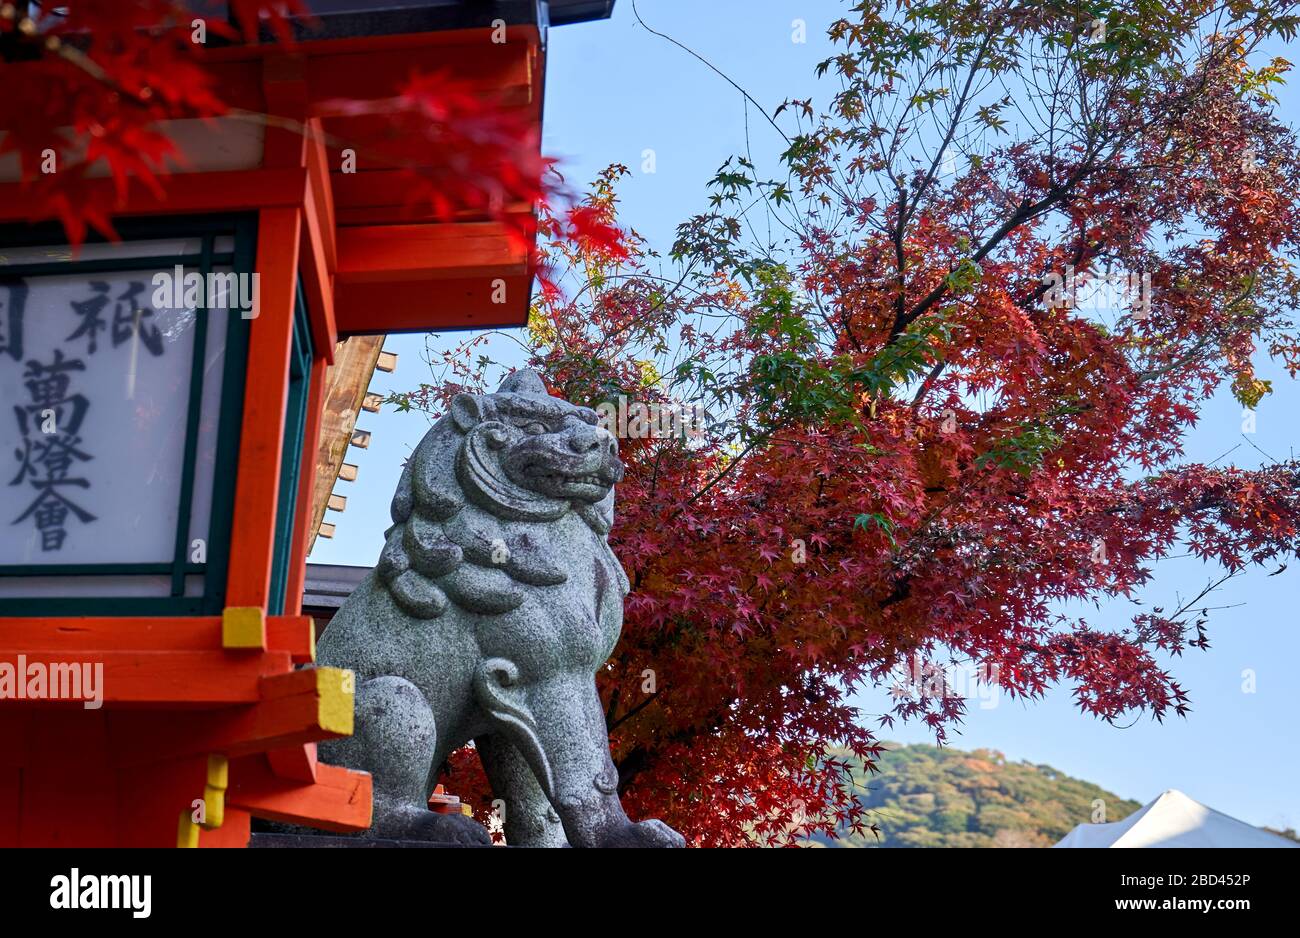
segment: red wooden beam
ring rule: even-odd
[[[67,672],[55,669],[75,665],[102,666],[102,672],[91,670],[91,677],[104,705],[133,704],[189,706],[212,706],[259,701],[262,677],[287,672],[293,664],[287,652],[236,653],[219,650],[206,651],[74,650],[43,650],[17,651],[6,649],[0,652],[0,661],[24,669],[39,664],[47,675],[61,675]],[[0,707],[81,710],[85,709],[81,701],[38,699],[0,700]]]
[[[414,74],[443,74],[452,76],[469,90],[486,95],[509,105],[531,104],[535,62],[532,51],[536,44],[528,41],[492,43],[489,29],[474,32],[463,44],[446,45],[434,52],[427,48],[395,48],[350,52],[329,48],[329,42],[305,47],[308,53],[304,75],[317,114],[329,111],[334,101],[381,100],[393,97]]]
[[[269,764],[273,773],[281,778],[303,782],[313,782],[317,781],[318,757],[318,748],[315,741],[305,744],[269,750],[267,754]]]
[[[423,210],[419,205],[411,205],[410,195],[411,179],[409,174],[399,169],[385,168],[366,169],[362,166],[354,173],[338,172],[336,166],[330,177],[335,206],[340,226],[359,224],[381,224],[370,220],[350,221],[347,216],[360,211],[387,208],[394,217],[388,224],[412,223],[421,220],[417,213]],[[510,215],[526,216],[532,213],[532,206],[524,202],[511,202],[504,207]],[[457,216],[454,221],[479,221],[490,220],[486,214],[471,215],[466,212],[463,217]],[[435,221],[447,221],[452,219],[431,219]]]
[[[335,282],[341,284],[402,280],[514,276],[527,273],[528,255],[523,239],[501,222],[468,222],[462,223],[394,225],[341,229],[338,234],[339,259]]]
[[[0,653],[34,650],[74,652],[100,650],[180,651],[185,650],[219,650],[221,646],[221,617],[86,617],[53,618],[19,617],[0,617]]]
[[[121,711],[109,714],[112,759],[119,766],[204,754],[221,753],[234,756],[290,747],[348,735],[353,729],[353,693],[346,673],[337,669],[313,668],[265,675],[258,680],[254,705],[182,712]]]
[[[0,655],[38,650],[68,654],[101,650],[162,652],[179,651],[214,651],[222,648],[222,622],[220,617],[88,617],[65,618],[0,617]],[[308,615],[269,616],[266,621],[268,649],[289,653],[294,663],[308,663],[313,660],[313,621]]]
[[[309,664],[315,661],[315,624],[312,617],[298,614],[301,608],[302,580],[305,575],[305,556],[299,555],[295,547],[295,562],[298,568],[297,600],[287,616],[270,616],[266,618],[267,648],[271,651],[280,651],[289,653],[294,664]],[[304,472],[304,479],[310,481],[310,472]],[[295,570],[290,570],[290,581],[295,577]],[[291,581],[289,588],[291,596],[295,587]],[[310,514],[310,504],[305,508]]]
[[[223,824],[218,829],[201,829],[199,833],[199,848],[247,848],[251,835],[251,816],[245,811],[226,806]]]
[[[447,47],[464,46],[477,49],[491,33],[490,26],[455,30],[439,30],[421,33],[396,33],[379,36],[366,36],[320,40],[304,36],[299,48],[305,48],[318,57],[370,51],[388,54],[396,50],[425,49],[434,57],[444,54]],[[204,50],[205,63],[240,63],[259,59],[284,47],[267,44],[250,45],[240,44]],[[537,26],[526,24],[508,25],[506,32],[507,44],[526,44],[536,47],[540,41]]]
[[[231,785],[226,797],[227,806],[247,811],[254,816],[284,823],[303,824],[329,831],[342,833],[362,831],[370,826],[372,818],[372,782],[370,774],[322,764],[317,766],[317,781],[312,785],[274,775],[265,756],[257,755],[233,761],[230,769]]]
[[[508,27],[504,44],[489,42],[489,28],[410,33],[328,40],[303,40],[294,51],[310,60],[309,80],[321,75],[325,81],[307,86],[312,101],[340,98],[389,97],[415,71],[440,71],[469,76],[485,94],[530,80],[535,100],[540,97],[540,38],[536,26],[520,25]],[[228,106],[261,113],[265,111],[261,65],[264,58],[282,56],[286,48],[275,43],[235,45],[203,50],[203,65]],[[3,117],[26,104],[0,98],[0,125]]]
[[[381,283],[342,283],[336,289],[336,311],[341,335],[516,327],[525,325],[528,318],[530,275],[444,280],[410,280]],[[505,303],[496,302],[503,294]]]
[[[131,182],[125,202],[115,203],[115,215],[182,214],[257,210],[276,207],[300,206],[306,197],[308,172],[302,168],[282,168],[232,171],[228,172],[159,174],[164,196],[160,198],[138,182]],[[0,183],[0,221],[18,222],[43,220],[43,207],[31,188],[18,183]],[[105,195],[116,199],[114,182],[110,179],[90,179],[84,184],[91,190],[102,189]]]

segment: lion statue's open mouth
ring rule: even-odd
[[[608,432],[570,417],[565,426],[557,431],[530,436],[516,443],[502,458],[502,467],[510,480],[524,489],[553,498],[575,499],[594,503],[604,499],[613,485],[623,479],[623,467],[617,457],[617,444]]]
[[[453,402],[452,418],[465,437],[456,462],[457,476],[466,494],[480,507],[500,517],[515,520],[541,520],[558,516],[571,508],[601,503],[611,495],[613,486],[623,478],[623,467],[617,456],[617,441],[608,431],[598,426],[595,412],[546,395],[513,393],[478,397],[462,396]]]

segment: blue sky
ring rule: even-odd
[[[1219,590],[1211,604],[1235,606],[1211,614],[1209,653],[1193,652],[1170,665],[1192,697],[1192,715],[1158,724],[1146,718],[1123,730],[1081,715],[1064,689],[1028,705],[1003,698],[990,710],[973,701],[955,747],[1000,749],[1009,759],[1045,763],[1142,802],[1171,787],[1250,823],[1300,827],[1295,778],[1300,775],[1300,741],[1291,686],[1300,663],[1300,635],[1295,627],[1300,563],[1276,577],[1253,570]],[[569,181],[581,186],[609,162],[625,162],[635,173],[622,187],[623,218],[662,251],[670,244],[677,222],[704,207],[704,183],[726,158],[744,147],[746,112],[740,93],[689,55],[637,25],[630,0],[618,0],[612,21],[556,29],[550,33],[544,150],[560,158]],[[824,28],[844,6],[833,0],[642,0],[638,5],[645,22],[694,48],[771,110],[783,99],[811,97],[824,103],[829,91],[815,80],[813,68],[827,53]],[[346,512],[326,517],[338,526],[334,541],[318,540],[311,562],[373,565],[378,555],[401,465],[429,426],[422,415],[363,414],[358,426],[374,432],[369,450],[350,450],[348,459],[359,466],[359,482],[335,486],[350,498]],[[1259,405],[1255,434],[1243,439],[1241,407],[1225,393],[1210,402],[1189,441],[1188,459],[1208,462],[1237,446],[1220,464],[1258,465],[1265,457],[1287,458],[1295,445],[1300,389],[1277,368],[1261,364],[1260,377],[1273,380],[1275,392]],[[1150,607],[1194,595],[1216,571],[1191,558],[1164,560],[1144,598]],[[395,375],[376,374],[373,391],[407,390],[428,377],[424,336],[392,336],[385,347],[400,354]],[[748,126],[753,153],[770,165],[782,142],[751,107]],[[1128,622],[1134,607],[1117,602],[1086,613],[1096,624]],[[928,731],[919,727],[896,727],[882,736],[905,742],[931,741]],[[1295,87],[1281,91],[1283,118],[1294,124],[1299,113]],[[858,697],[865,716],[885,710],[885,694],[873,692]],[[792,42],[795,19],[806,21],[807,43]],[[639,172],[645,150],[654,150],[655,173]],[[1255,693],[1243,693],[1243,671],[1254,671]],[[1297,61],[1299,49],[1269,49]]]

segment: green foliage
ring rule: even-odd
[[[941,347],[950,341],[952,330],[945,313],[941,312],[912,323],[896,340],[888,344],[864,366],[850,373],[849,378],[872,396],[892,394],[893,390],[921,377],[942,357]]]
[[[818,347],[816,331],[809,319],[807,304],[800,302],[794,291],[792,274],[782,265],[766,263],[755,267],[749,272],[754,291],[752,316],[746,328],[754,345],[762,350],[753,355],[750,365],[750,386],[756,411],[760,416],[760,434],[787,423],[814,425],[830,422],[857,422],[855,379],[845,356],[826,358]]]
[[[751,363],[751,388],[760,416],[761,436],[787,423],[815,425],[833,422],[855,422],[856,418],[853,398],[841,375],[818,361],[816,357],[788,348],[755,355]]]
[[[893,546],[897,548],[897,542],[893,534],[894,526],[890,520],[880,513],[858,514],[854,520],[854,528],[861,528],[868,531],[873,524],[885,533]]]
[[[949,289],[956,296],[970,293],[979,282],[982,272],[980,266],[969,258],[962,258],[953,270],[947,275],[946,282]]]
[[[1049,427],[1039,423],[1022,424],[1022,431],[1014,436],[998,441],[985,453],[978,457],[976,463],[981,466],[992,464],[1000,468],[1009,468],[1026,477],[1043,464],[1044,456],[1062,444],[1062,437]]]
[[[819,836],[815,841],[818,845],[848,847],[1048,847],[1062,839],[1075,825],[1092,821],[1095,800],[1104,801],[1107,821],[1119,821],[1141,806],[1135,801],[1122,799],[1093,784],[1065,776],[1048,766],[1008,762],[1001,754],[990,750],[963,751],[924,745],[898,746],[888,743],[878,762],[879,774],[868,774],[850,754],[838,751],[834,755],[849,762],[858,797],[867,811],[868,822],[880,828],[879,842],[872,833],[856,834],[842,831],[839,841]]]

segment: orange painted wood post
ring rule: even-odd
[[[269,598],[277,507],[291,355],[300,240],[300,211],[296,209],[271,209],[260,212],[255,274],[259,275],[261,304],[252,322],[231,546],[230,576],[227,589],[226,607],[267,607]]]

